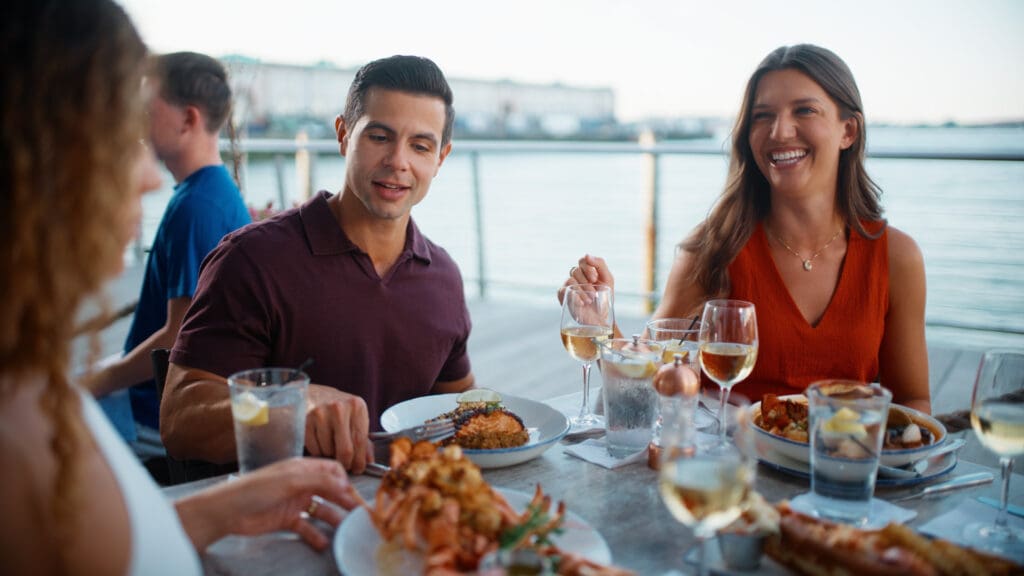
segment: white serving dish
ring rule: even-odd
[[[502,395],[502,405],[521,418],[530,436],[529,441],[522,446],[502,449],[463,449],[463,453],[481,468],[486,469],[510,466],[530,460],[540,455],[565,436],[569,429],[569,422],[561,412],[544,403],[514,396]],[[459,394],[442,394],[414,398],[388,408],[381,416],[380,424],[385,431],[392,432],[420,424],[456,408]]]
[[[947,432],[943,424],[929,415],[901,405],[894,405],[907,413],[919,425],[928,427],[935,439],[933,443],[915,448],[895,450],[883,450],[880,459],[882,464],[890,466],[902,466],[928,457],[929,453],[946,441]],[[792,440],[773,434],[754,424],[755,438],[759,454],[770,450],[798,462],[809,463],[809,443]],[[760,419],[761,401],[751,405],[751,418],[756,422]],[[783,400],[801,400],[806,402],[806,397],[800,393],[778,397]]]

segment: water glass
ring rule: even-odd
[[[609,454],[618,459],[645,449],[651,441],[654,427],[658,414],[658,395],[653,386],[653,377],[661,360],[663,347],[658,343],[635,336],[631,339],[609,339],[601,342],[599,348],[601,362],[600,367],[603,381],[602,394],[606,431],[606,441]]]
[[[674,361],[674,354],[678,353],[683,355],[684,362],[689,365],[699,374],[700,370],[698,360],[698,342],[701,323],[698,316],[694,318],[662,318],[649,321],[646,325],[648,337],[664,346],[662,363],[669,364]]]
[[[814,383],[805,391],[809,401],[811,492],[816,514],[821,517],[857,526],[864,525],[868,519],[891,396],[891,392],[879,386],[848,380],[827,380]]]
[[[310,379],[303,371],[292,368],[263,368],[237,372],[228,378],[238,460],[240,473],[246,473],[280,460],[301,456],[304,444],[307,391]]]

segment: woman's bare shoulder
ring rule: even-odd
[[[128,514],[117,481],[84,422],[73,448],[72,485],[65,523],[61,531],[65,537],[57,547],[54,508],[59,469],[52,445],[56,430],[49,416],[43,412],[39,400],[46,386],[28,382],[0,400],[0,487],[0,510],[4,510],[5,521],[0,523],[0,540],[5,551],[0,556],[0,574],[35,573],[108,574],[123,573],[129,562],[131,541]],[[61,550],[60,566],[53,550]]]
[[[27,573],[41,574],[56,573],[59,568],[53,557],[52,551],[55,545],[49,497],[52,493],[56,467],[50,448],[50,432],[38,403],[39,393],[28,386],[14,391],[0,402],[0,477],[0,509],[4,510],[4,522],[0,522],[0,537],[4,551],[0,556],[0,573],[8,574]]]
[[[923,269],[923,255],[916,241],[908,234],[892,226],[887,226],[888,242],[888,253],[891,271]]]

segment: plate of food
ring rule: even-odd
[[[769,449],[790,459],[805,464],[809,462],[808,425],[808,409],[807,398],[801,394],[778,396],[766,394],[762,401],[751,405],[751,416],[753,420],[756,440],[759,452]],[[889,411],[883,448],[880,459],[882,464],[897,467],[906,465],[927,458],[929,453],[944,443],[947,435],[944,425],[933,417],[905,406],[892,404]]]
[[[387,433],[422,424],[430,420],[447,417],[452,418],[456,426],[456,433],[443,443],[460,445],[467,457],[480,467],[486,469],[510,466],[530,460],[540,455],[565,436],[569,429],[569,422],[561,412],[544,403],[514,396],[501,395],[491,390],[476,389],[460,394],[444,394],[419,397],[391,406],[381,416],[380,425]]]
[[[493,488],[483,478],[478,467],[470,461],[458,446],[450,446],[439,450],[429,442],[413,444],[405,438],[392,445],[391,469],[382,479],[374,501],[352,511],[336,530],[333,542],[334,556],[341,574],[352,576],[424,574],[427,566],[450,573],[472,572],[491,554],[500,548],[514,548],[535,551],[554,569],[554,564],[568,573],[574,567],[597,569],[611,562],[611,551],[601,535],[584,520],[544,494],[539,485],[533,495],[511,490]]]
[[[864,529],[813,517],[793,510],[787,502],[777,504],[780,513],[779,534],[765,542],[765,555],[793,572],[815,574],[975,574],[998,575],[1021,574],[1021,568],[1012,561],[963,546],[951,541],[926,536],[905,525],[893,522],[878,530]]]

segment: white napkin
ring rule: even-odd
[[[615,458],[608,453],[607,446],[604,439],[589,439],[578,444],[566,446],[564,452],[589,462],[597,464],[608,469],[614,469],[637,462],[646,461],[648,451],[644,449],[623,458]]]
[[[969,524],[977,522],[994,523],[998,510],[969,497],[960,503],[956,508],[925,523],[919,528],[920,532],[957,543],[963,545],[968,545],[964,535],[965,527]],[[1024,518],[1008,515],[1008,526],[1024,529]],[[1024,563],[1024,548],[1004,555],[1017,562]]]
[[[868,518],[865,524],[859,528],[872,530],[881,528],[890,523],[904,524],[917,516],[917,512],[907,509],[877,498],[872,498]],[[814,497],[812,493],[803,493],[790,500],[791,509],[816,517]]]

